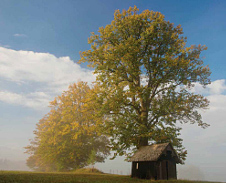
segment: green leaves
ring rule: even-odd
[[[99,116],[103,115],[107,119],[103,125],[107,135],[111,136],[111,141],[112,149],[118,153],[123,154],[129,149],[134,147],[138,148],[142,145],[148,145],[148,143],[159,143],[165,141],[170,142],[180,151],[182,159],[186,156],[176,125],[177,122],[184,123],[195,123],[204,128],[208,126],[202,119],[198,111],[200,109],[206,109],[209,104],[208,100],[204,96],[195,94],[190,91],[195,82],[199,83],[204,86],[210,83],[210,72],[208,66],[204,66],[200,56],[201,52],[207,49],[202,45],[186,47],[186,37],[182,37],[183,31],[180,25],[176,26],[168,21],[166,21],[161,13],[146,10],[139,14],[136,6],[120,12],[119,10],[115,11],[114,19],[108,26],[99,28],[99,34],[92,33],[89,42],[91,49],[87,51],[81,52],[81,58],[80,62],[87,62],[94,68],[97,75],[97,83],[99,87],[99,93],[97,99],[99,103]]]

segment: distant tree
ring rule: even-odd
[[[97,151],[93,150],[92,151],[90,154],[89,158],[87,162],[89,165],[92,165],[92,172],[94,169],[94,165],[96,161],[96,152]]]
[[[179,156],[184,160],[186,156],[186,152],[179,137],[181,128],[177,127],[177,122],[184,123],[195,123],[204,128],[209,125],[204,123],[199,112],[200,109],[206,109],[210,102],[203,96],[192,92],[195,83],[199,83],[204,87],[210,83],[210,72],[208,66],[204,66],[200,55],[202,51],[208,49],[204,46],[194,46],[186,47],[186,37],[181,36],[183,33],[180,25],[175,27],[173,23],[166,21],[161,13],[146,10],[139,14],[136,7],[121,11],[115,11],[114,20],[108,25],[105,28],[101,27],[98,34],[93,33],[89,40],[89,44],[91,44],[91,49],[81,53],[81,58],[80,62],[88,62],[95,70],[96,78],[96,82],[99,86],[99,94],[97,99],[100,104],[100,114],[105,115],[104,132],[111,136],[111,142],[112,150],[116,151],[116,155],[126,154],[127,150],[133,147],[137,149],[150,143],[154,143],[171,142],[178,152]]]
[[[26,147],[27,151],[30,155],[27,161],[27,164],[30,168],[41,171],[66,171],[81,168],[95,162],[103,162],[109,153],[109,149],[107,147],[108,143],[108,139],[98,131],[98,123],[102,122],[101,118],[94,117],[95,111],[94,106],[95,106],[91,99],[92,97],[91,90],[87,83],[81,82],[69,86],[69,90],[64,92],[61,96],[56,97],[55,100],[50,103],[51,111],[44,117],[40,120],[34,132],[35,136],[34,140],[32,140],[30,145]],[[89,161],[91,156],[93,157],[93,162]]]

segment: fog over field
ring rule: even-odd
[[[26,162],[22,156],[17,160],[16,156],[19,154],[22,155],[22,152],[18,151],[12,151],[12,149],[7,149],[0,148],[1,152],[1,157],[8,157],[8,159],[0,159],[0,170],[7,170],[28,171],[33,171],[26,166]],[[131,171],[131,163],[125,162],[123,157],[119,158],[115,158],[117,159],[113,161],[111,160],[107,160],[106,163],[99,163],[94,166],[98,168],[106,173],[117,174],[130,175]],[[192,165],[188,165],[186,166],[179,166],[178,169],[178,177],[179,179],[200,180],[205,180],[205,177],[203,172],[197,167]],[[3,155],[4,152],[8,154]]]
[[[119,157],[114,160],[108,160],[104,163],[97,163],[94,167],[99,169],[106,173],[115,174],[126,175],[130,175],[131,171],[131,163],[126,162],[124,161],[124,157]],[[14,151],[15,155],[13,159],[12,156],[13,154],[11,149],[7,149],[0,148],[3,153],[8,151],[9,155],[9,156],[1,154],[1,157],[8,157],[8,159],[0,159],[0,170],[6,170],[27,171],[33,171],[28,167],[26,165],[26,160],[23,159],[26,157],[22,157],[17,160],[16,159],[18,158],[14,158],[19,154],[22,155],[22,152],[18,151]],[[211,180],[211,176],[213,180],[217,180],[221,181],[225,179],[223,176],[219,178],[215,177],[214,176],[213,174],[210,176],[206,176],[210,178],[205,178],[205,175],[203,171],[197,166],[187,164],[189,165],[179,165],[178,168],[178,179],[197,180]]]

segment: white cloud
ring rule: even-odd
[[[214,81],[210,84],[205,87],[207,88],[204,88],[198,83],[193,84],[195,85],[194,88],[191,89],[191,91],[197,93],[207,95],[217,95],[221,94],[226,90],[225,79],[220,79],[222,80],[216,80]]]
[[[224,92],[226,90],[225,79],[220,79],[222,80],[217,80],[211,83],[208,87],[210,91],[210,94],[220,94]]]
[[[47,106],[49,101],[53,99],[57,95],[61,94],[62,91],[67,90],[68,86],[73,83],[79,80],[90,82],[94,81],[95,77],[90,70],[81,68],[78,64],[74,63],[69,57],[62,57],[58,58],[51,54],[47,53],[38,53],[31,51],[17,51],[10,49],[0,47],[0,80],[9,82],[11,83],[15,83],[15,87],[13,91],[5,89],[1,87],[0,94],[0,100],[4,102],[12,104],[21,105],[38,109],[42,106]],[[18,92],[19,88],[23,88],[23,92]]]
[[[20,94],[7,91],[0,91],[0,101],[7,103],[16,105],[20,105],[28,107],[35,109],[42,109],[47,107],[49,102],[52,97],[47,95],[46,94],[42,92],[38,92],[26,94]]]
[[[27,37],[27,35],[23,34],[19,34],[17,33],[12,36],[17,37]]]
[[[1,91],[0,94],[0,100],[4,102],[11,103],[18,103],[16,102],[20,103],[22,101],[23,97],[21,95],[14,93]]]
[[[212,111],[221,110],[225,110],[226,112],[226,104],[225,106],[226,102],[226,95],[218,94],[220,95],[215,94],[214,95],[210,95],[206,98],[208,98],[210,102],[210,107],[209,107],[210,109],[208,110],[214,110]]]
[[[47,83],[50,85],[64,85],[69,82],[73,82],[78,79],[83,79],[81,80],[89,81],[93,80],[92,76],[93,76],[92,72],[86,69],[81,68],[78,64],[74,63],[69,57],[62,57],[58,58],[51,54],[47,53],[37,53],[30,51],[17,51],[9,49],[4,48],[0,48],[0,62],[1,66],[0,71],[0,76],[13,81],[25,81],[42,82]]]

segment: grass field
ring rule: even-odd
[[[165,182],[174,183],[206,183],[208,182],[194,181],[177,180],[161,181],[157,181],[145,180],[130,178],[129,176],[115,175],[108,174],[92,173],[75,173],[39,173],[35,172],[9,171],[0,171],[0,183],[139,183],[137,182],[146,183],[150,182],[157,183],[167,183]]]

